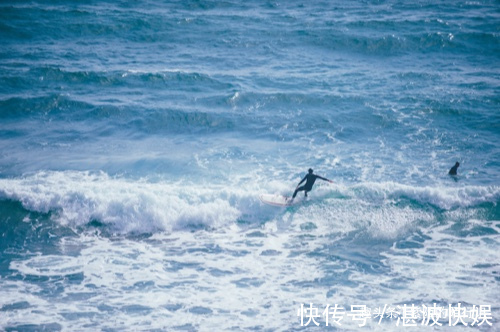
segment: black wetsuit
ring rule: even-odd
[[[305,181],[306,181],[305,185],[302,186],[297,188],[294,193],[292,197],[293,198],[295,198],[298,192],[301,191],[305,191],[305,196],[307,196],[307,192],[311,191],[312,188],[317,178],[327,181],[329,181],[329,180],[320,176],[310,173],[309,173],[300,181],[299,185]]]
[[[457,170],[460,164],[457,162],[450,170],[448,174],[451,175],[457,175]]]

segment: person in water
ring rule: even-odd
[[[451,175],[457,175],[457,170],[460,164],[458,163],[460,162],[456,162],[456,163],[450,170],[448,174]]]
[[[291,199],[293,200],[296,196],[299,191],[305,191],[305,197],[307,197],[307,193],[312,190],[312,188],[315,182],[318,178],[322,180],[327,181],[331,183],[333,183],[334,182],[330,180],[322,177],[318,175],[314,174],[312,169],[309,169],[307,175],[301,180],[297,186],[295,191]],[[305,181],[306,181],[305,185],[301,186],[300,185]]]

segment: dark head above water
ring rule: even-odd
[[[312,174],[313,173],[313,169],[311,167],[308,171],[309,174]]]

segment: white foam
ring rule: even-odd
[[[339,184],[318,186],[310,195],[310,199],[319,201],[312,204],[307,203],[301,206],[294,214],[286,216],[286,224],[299,228],[313,222],[320,234],[328,234],[332,232],[347,233],[354,231],[359,231],[365,233],[374,238],[395,239],[428,225],[437,224],[436,213],[443,212],[453,220],[475,217],[480,212],[476,209],[466,209],[488,202],[496,203],[500,197],[499,187],[492,186],[488,187],[475,186],[453,187],[417,187],[391,182],[374,183],[368,182],[349,186]]]
[[[495,278],[498,268],[498,263],[495,259],[498,251],[498,234],[485,235],[460,239],[448,231],[449,224],[425,230],[426,239],[425,246],[407,249],[400,249],[394,248],[382,255],[387,256],[386,262],[391,268],[392,274],[382,277],[379,283],[390,284],[399,278],[403,279],[406,290],[405,294],[411,294],[427,303],[442,299],[450,303],[465,302],[471,304],[489,304],[494,305],[497,299],[497,294],[492,289],[497,288]],[[394,302],[396,303],[402,300],[400,296],[395,296]],[[467,223],[474,224],[475,220],[471,220]],[[485,221],[479,223],[484,226]]]
[[[169,231],[193,223],[208,227],[221,227],[238,219],[240,212],[226,201],[221,199],[217,190],[186,184],[161,182],[153,183],[142,180],[132,180],[111,177],[104,173],[77,172],[68,171],[64,172],[42,172],[19,179],[0,179],[0,195],[6,198],[20,201],[26,209],[43,213],[54,212],[59,222],[71,226],[80,226],[94,220],[107,224],[115,231],[120,233],[139,232],[151,232],[159,229]]]
[[[127,327],[133,329],[140,328],[144,322],[151,324],[148,329],[169,329],[187,323],[208,330],[230,330],[236,325],[244,329],[260,325],[279,330],[287,320],[296,318],[297,303],[325,303],[326,299],[322,288],[301,287],[301,282],[308,282],[323,277],[324,273],[305,255],[290,257],[289,246],[297,242],[288,232],[279,234],[264,230],[266,237],[249,238],[243,233],[184,232],[175,234],[155,234],[151,243],[124,239],[114,241],[107,238],[82,235],[74,240],[80,246],[84,246],[78,257],[37,256],[12,262],[9,267],[22,275],[41,276],[64,276],[67,272],[82,271],[84,280],[80,283],[65,283],[61,294],[51,303],[33,298],[25,292],[32,286],[19,280],[11,285],[16,291],[11,293],[2,288],[0,292],[7,304],[22,300],[37,308],[37,312],[48,317],[40,322],[58,321],[68,330],[77,330],[97,319],[101,328],[116,327],[116,322],[125,322]],[[27,319],[36,319],[37,315],[28,308],[20,310],[24,316],[11,315],[7,321],[13,325],[23,323]],[[95,313],[96,318],[88,318],[84,315],[76,319],[55,319],[59,314],[70,314]],[[130,305],[147,308],[145,314],[129,313],[125,308]],[[300,243],[300,250],[314,251],[318,243]],[[208,315],[192,313],[194,307],[210,311]],[[73,296],[90,294],[83,302]],[[104,305],[113,309],[108,312],[98,308]],[[204,250],[216,246],[221,252]],[[176,311],[167,310],[173,306],[180,306]],[[252,315],[252,311],[257,316],[258,323]],[[67,242],[60,245],[73,245]]]
[[[290,194],[294,184],[279,180],[279,175],[271,180],[261,181],[263,175],[258,173],[235,176],[226,184],[157,181],[153,182],[145,179],[129,179],[122,177],[112,177],[102,172],[87,172],[65,171],[61,172],[41,172],[20,178],[0,179],[0,197],[20,201],[26,209],[44,213],[52,213],[55,220],[71,227],[82,226],[93,220],[101,222],[117,233],[149,233],[157,231],[170,231],[195,227],[219,229],[233,225],[239,221],[263,223],[271,221],[282,214],[279,209],[271,209],[261,204],[257,197],[260,192],[270,192]],[[349,186],[340,184],[330,185],[319,183],[311,193],[312,204],[299,205],[293,214],[291,223],[297,225],[306,222],[314,222],[317,226],[334,227],[346,232],[353,229],[366,228],[376,236],[394,237],[418,221],[428,222],[434,218],[426,205],[445,210],[474,206],[487,202],[497,202],[500,197],[500,190],[498,186],[417,187],[393,182],[372,183],[368,182]],[[420,206],[415,207],[406,205],[414,202]],[[406,203],[402,206],[397,204],[402,201]]]
[[[410,199],[415,201],[420,204],[430,204],[438,208],[448,210],[456,208],[470,207],[478,205],[482,203],[490,202],[494,203],[500,201],[500,186],[451,186],[444,184],[433,186],[417,186],[402,184],[394,182],[383,182],[377,183],[371,182],[367,182],[348,187],[339,187],[341,192],[349,196],[355,196],[371,202],[379,202],[391,200],[395,201],[403,199]]]
[[[260,326],[275,330],[289,330],[300,327],[297,311],[301,304],[313,303],[317,306],[363,304],[373,308],[387,304],[422,302],[429,306],[436,300],[450,303],[461,300],[476,304],[494,304],[494,295],[486,289],[494,284],[494,266],[490,266],[498,246],[497,235],[459,239],[447,232],[446,226],[420,227],[426,237],[423,248],[385,247],[379,254],[386,259],[379,263],[378,253],[364,257],[364,248],[343,249],[352,242],[344,242],[344,233],[364,231],[374,237],[406,239],[415,222],[434,221],[433,210],[398,206],[397,200],[415,199],[420,204],[437,204],[461,207],[496,199],[497,188],[461,188],[462,194],[453,193],[457,188],[415,188],[395,183],[366,183],[352,186],[319,184],[310,195],[310,201],[280,212],[266,214],[267,209],[254,198],[262,189],[259,181],[249,181],[240,188],[233,184],[247,181],[247,177],[260,179],[259,174],[235,179],[232,186],[145,181],[111,177],[104,173],[50,172],[31,175],[21,179],[0,180],[0,196],[20,200],[27,208],[39,211],[59,210],[59,219],[73,226],[98,217],[121,232],[184,228],[191,223],[200,223],[215,228],[225,228],[225,232],[157,232],[146,240],[102,237],[85,233],[59,240],[61,256],[51,254],[21,257],[12,261],[8,268],[21,276],[52,278],[64,286],[57,298],[41,295],[52,283],[42,283],[36,287],[20,278],[12,281],[2,280],[0,304],[10,305],[26,300],[30,307],[8,311],[2,326],[13,326],[32,321],[44,323],[60,322],[64,330],[81,330],[93,323],[104,329],[123,325],[131,329],[171,329],[189,323],[196,329],[214,330],[251,329]],[[263,226],[246,231],[234,226],[237,219],[252,212],[267,222]],[[286,191],[290,184],[275,180],[266,183],[266,191]],[[387,273],[366,273],[364,261],[383,266]],[[401,330],[394,323],[377,326],[376,320],[366,324],[375,330]],[[443,215],[454,218],[466,216],[474,224],[474,214],[461,215],[456,208]],[[357,323],[345,317],[343,328],[357,330]],[[71,282],[62,276],[81,274],[81,282]],[[313,222],[318,228],[301,229],[301,224]],[[78,255],[74,255],[75,247],[80,248]],[[482,192],[489,193],[479,199]]]

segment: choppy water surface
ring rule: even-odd
[[[144,330],[223,331],[358,329],[384,330],[417,329],[433,331],[466,329],[456,318],[440,317],[440,326],[419,316],[414,320],[401,319],[405,307],[466,307],[467,330],[498,330],[500,198],[499,34],[500,8],[497,1],[400,1],[251,2],[227,1],[115,2],[111,1],[1,2],[0,11],[0,327],[6,331]],[[290,195],[309,167],[335,184],[318,181],[308,199],[288,208],[269,207],[258,200],[260,192]],[[461,163],[457,178],[446,174],[456,161]],[[361,305],[371,310],[365,319],[356,315]],[[324,311],[328,304],[330,309],[328,328]],[[392,308],[400,314],[389,317]]]

